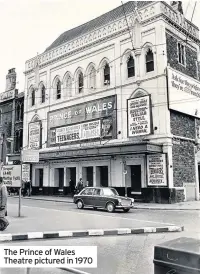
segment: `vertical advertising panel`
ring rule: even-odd
[[[127,110],[128,114],[127,120],[128,124],[128,137],[134,137],[143,135],[147,135],[151,133],[151,121],[150,102],[150,96],[144,96],[137,98],[129,99],[128,102]]]
[[[148,182],[148,186],[153,186],[157,187],[162,186],[160,187],[167,186],[167,176],[166,171],[167,173],[166,164],[166,155],[164,154],[155,154],[151,155],[148,155],[147,158],[147,166]]]
[[[38,149],[40,148],[41,132],[41,123],[39,122],[34,122],[29,124],[29,149]]]

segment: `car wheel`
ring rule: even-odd
[[[115,208],[113,203],[108,203],[106,206],[107,211],[111,213],[112,212],[114,212]]]
[[[122,210],[125,212],[129,212],[130,210],[131,209],[126,209],[128,208]]]
[[[80,200],[78,200],[77,204],[77,208],[80,209],[82,209],[84,206],[83,202]]]

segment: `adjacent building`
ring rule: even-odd
[[[20,160],[20,150],[23,145],[23,121],[24,107],[23,109],[24,103],[24,93],[19,93],[16,87],[16,73],[14,68],[8,70],[8,73],[6,77],[6,88],[4,92],[0,93],[0,125],[1,147],[0,151],[1,159],[1,167],[9,162],[15,164],[19,164]]]
[[[71,178],[76,182],[81,178],[92,186],[114,186],[122,196],[127,192],[129,196],[148,202],[173,202],[198,199],[199,193],[196,155],[199,135],[200,103],[200,84],[199,79],[200,73],[198,60],[199,50],[199,29],[183,17],[181,2],[174,2],[170,5],[162,1],[131,1],[82,25],[63,33],[41,54],[27,61],[25,73],[24,137],[23,142],[25,147],[39,150],[40,162],[32,165],[32,178],[33,194],[67,194],[69,190],[69,182]]]

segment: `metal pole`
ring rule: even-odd
[[[22,149],[20,153],[20,157],[21,171],[21,185],[19,189],[19,202],[18,213],[18,217],[21,217],[21,195],[22,181]]]
[[[125,197],[127,197],[127,192],[126,179],[126,172],[124,170],[124,177],[125,191]]]

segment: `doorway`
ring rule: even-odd
[[[133,165],[129,167],[131,168],[131,190],[132,192],[141,193],[141,165]]]
[[[101,166],[99,167],[100,171],[100,185],[103,187],[108,187],[108,166]]]
[[[89,183],[89,186],[92,187],[93,185],[93,167],[91,166],[87,167],[86,168],[86,179]]]
[[[58,185],[59,189],[63,189],[64,185],[64,168],[59,168],[57,169],[58,173]]]
[[[39,169],[39,188],[43,188],[43,169]]]
[[[70,169],[69,167],[70,173],[70,178],[74,183],[76,186],[76,167],[71,167]]]

